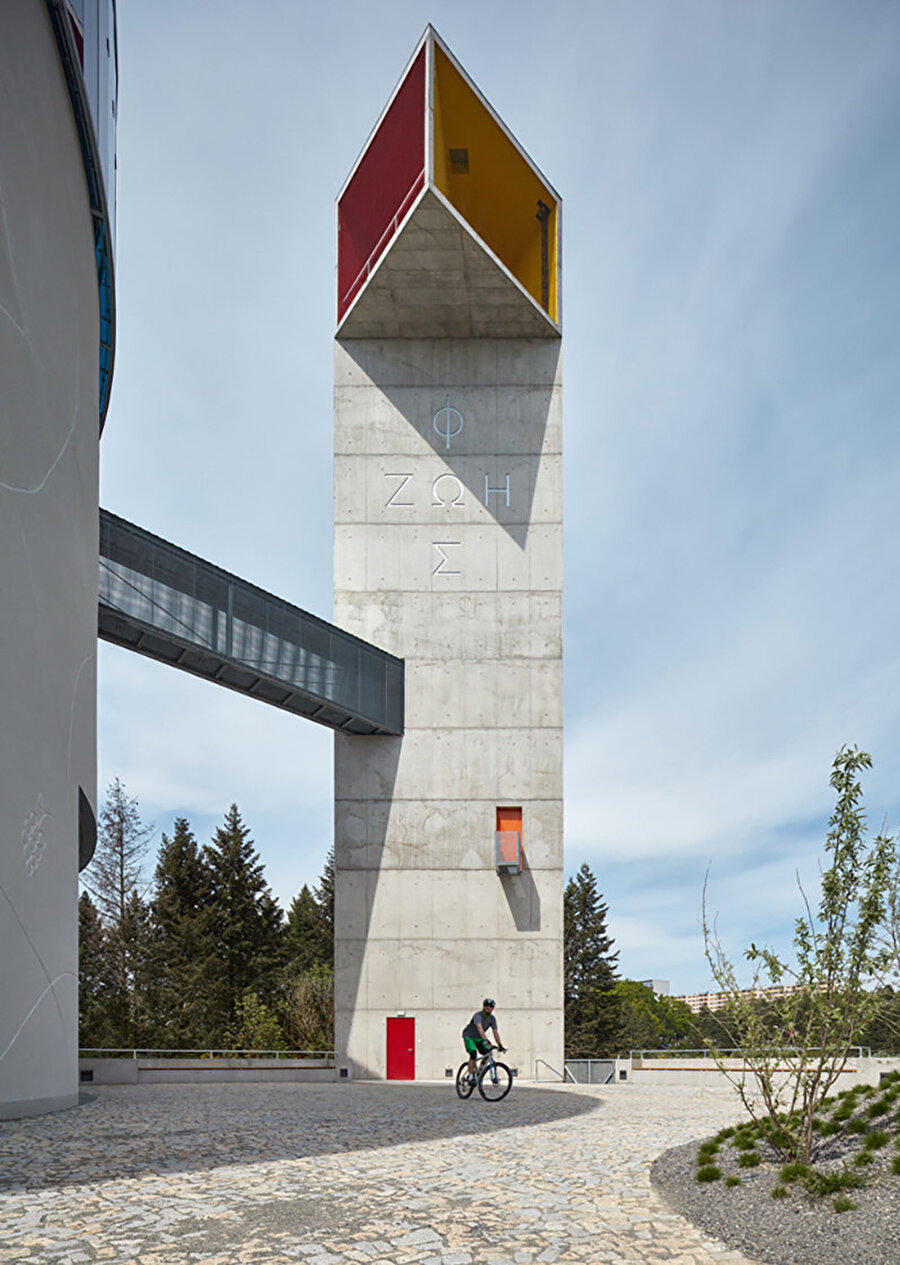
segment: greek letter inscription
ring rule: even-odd
[[[433,415],[433,426],[437,435],[445,440],[446,449],[450,449],[450,441],[461,433],[464,425],[464,420],[460,411],[450,405],[449,394],[444,405]]]
[[[508,509],[510,506],[510,475],[506,473],[505,487],[493,487],[489,486],[489,477],[486,472],[484,478],[485,492],[484,505],[489,508],[489,498],[491,493],[505,495],[505,504]]]
[[[438,557],[437,565],[433,568],[432,575],[457,576],[461,574],[461,570],[454,570],[449,566],[450,558],[445,551],[449,549],[457,548],[461,546],[461,542],[433,542],[433,548],[437,551]]]
[[[433,483],[433,496],[432,505],[444,507],[448,509],[452,506],[463,506],[463,485],[458,477],[447,472],[437,477]],[[440,485],[444,485],[443,491],[439,491]],[[451,481],[447,485],[444,481]]]
[[[390,497],[385,503],[385,508],[413,508],[413,503],[405,501],[397,500],[397,498],[403,491],[411,480],[413,476],[412,474],[390,473],[385,473],[383,477],[391,479],[396,479],[400,481],[398,485]]]

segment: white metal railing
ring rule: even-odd
[[[713,1058],[722,1057],[745,1058],[745,1051],[741,1048],[724,1048],[674,1049],[654,1049],[632,1050],[628,1053],[631,1059],[702,1058]],[[794,1056],[798,1055],[809,1056],[819,1053],[819,1048],[803,1049],[791,1046],[780,1046],[776,1042],[764,1048],[773,1055]],[[871,1047],[858,1046],[847,1049],[847,1056],[857,1058],[871,1058]]]
[[[420,183],[424,179],[425,171],[423,167],[414,180],[410,188],[399,205],[398,209],[376,243],[363,266],[347,290],[342,300],[342,304],[348,304],[360,284],[370,274],[374,259],[379,256],[383,245],[396,231],[400,221],[405,215],[415,196],[419,191]]]
[[[553,1073],[559,1080],[564,1082],[568,1078],[573,1083],[577,1083],[575,1079],[564,1065],[564,1072],[561,1073],[545,1060],[538,1057],[535,1061],[535,1073],[534,1077],[535,1081],[540,1081],[539,1066],[543,1066]]]
[[[142,1058],[229,1058],[320,1059],[338,1060],[338,1052],[334,1050],[323,1051],[305,1050],[258,1050],[236,1049],[166,1049],[107,1047],[79,1047],[79,1058],[104,1057],[137,1059]]]
[[[589,1058],[573,1058],[566,1060],[565,1069],[576,1083],[581,1084],[593,1085],[615,1083],[616,1075],[616,1058],[595,1059]],[[597,1074],[596,1069],[602,1069],[601,1075]]]

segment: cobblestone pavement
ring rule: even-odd
[[[458,1100],[450,1084],[177,1085],[92,1087],[79,1109],[0,1125],[0,1262],[79,1265],[83,1262],[225,1265],[535,1265],[539,1263],[747,1265],[747,1258],[711,1241],[664,1205],[648,1181],[651,1161],[670,1146],[709,1134],[738,1116],[732,1094],[721,1088],[683,1090],[651,1086],[541,1087],[518,1083],[502,1104]]]

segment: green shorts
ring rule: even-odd
[[[487,1054],[491,1048],[490,1043],[479,1038],[474,1038],[463,1036],[464,1045],[466,1050],[469,1055]]]

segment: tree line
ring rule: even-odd
[[[767,1032],[773,1046],[794,1040],[802,1018],[803,998],[796,1000],[791,1024],[783,1022],[784,1003],[772,1000],[747,998],[721,980],[727,1002],[721,1010],[693,1013],[685,1003],[674,998],[655,995],[650,987],[618,975],[618,955],[607,929],[608,910],[589,865],[583,864],[564,889],[564,986],[566,1059],[627,1056],[631,1049],[733,1049],[746,1046],[749,1028],[755,1024]],[[853,1031],[850,1045],[870,1046],[878,1054],[900,1054],[900,992],[887,975],[870,978],[863,1022]],[[900,870],[886,880],[886,916],[879,939],[886,946],[885,963],[900,966]]]
[[[317,886],[304,885],[284,915],[265,880],[263,864],[236,805],[231,806],[209,844],[199,845],[186,818],[176,818],[171,836],[163,833],[149,890],[141,882],[151,830],[141,820],[137,805],[117,778],[110,786],[100,817],[96,855],[85,873],[79,908],[80,1047],[330,1050],[333,1046],[334,856],[330,850]],[[564,993],[566,1058],[626,1056],[631,1049],[743,1048],[757,1028],[783,1043],[805,1026],[823,989],[815,971],[808,970],[808,996],[787,1003],[743,998],[730,972],[710,963],[728,1001],[723,1010],[693,1014],[686,1004],[618,974],[618,956],[607,926],[608,910],[589,865],[583,864],[564,889]],[[860,1017],[851,1041],[885,1055],[900,1052],[900,873],[892,840],[877,840],[885,856],[874,876],[871,935],[881,973],[864,980],[858,963],[851,991],[839,1004],[841,1014],[853,998]],[[839,937],[821,932],[821,952],[832,976]],[[855,780],[850,808],[842,814],[859,834],[862,820]],[[841,981],[830,981],[826,994],[834,1011]],[[865,752],[843,757],[865,763]],[[747,958],[766,956],[752,946]]]
[[[117,778],[110,786],[100,817],[96,855],[83,875],[84,889],[79,900],[79,1045],[84,1048],[327,1050],[333,1047],[334,860],[330,851],[317,886],[303,886],[285,915],[266,882],[263,864],[236,805],[232,804],[209,844],[199,845],[186,818],[176,818],[171,835],[162,834],[149,890],[141,882],[151,831],[141,820],[138,805]]]

